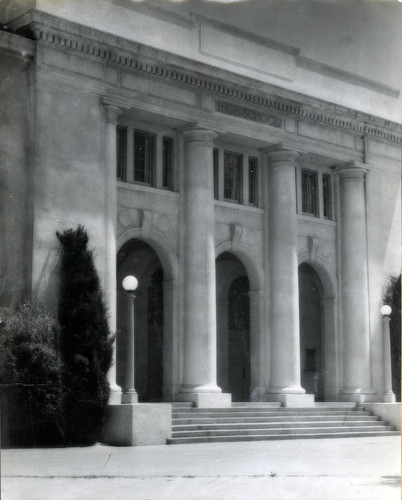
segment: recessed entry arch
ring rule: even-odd
[[[312,260],[309,253],[299,257],[299,298],[301,362],[301,375],[302,385],[308,393],[314,393],[317,400],[336,401],[340,390],[340,359],[341,342],[337,332],[337,294],[336,279],[328,264],[324,260],[317,258]]]
[[[116,284],[117,294],[117,357],[116,362],[117,382],[126,390],[130,385],[126,378],[126,365],[128,361],[128,338],[132,333],[128,331],[130,309],[127,294],[123,289],[121,283],[126,275],[131,274],[137,277],[139,284],[135,294],[135,386],[140,401],[149,401],[172,400],[177,362],[174,358],[173,337],[175,313],[174,309],[176,289],[177,263],[173,250],[168,246],[162,237],[151,234],[146,238],[142,238],[140,230],[131,230],[123,234],[118,240]]]
[[[263,314],[261,297],[263,282],[263,276],[262,269],[254,255],[246,247],[233,250],[231,242],[227,242],[216,249],[217,340],[218,384],[224,392],[231,392],[233,401],[248,401],[257,399],[258,388],[262,385],[262,368],[260,364],[261,354],[260,335],[261,314]]]

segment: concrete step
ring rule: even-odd
[[[395,430],[390,426],[381,425],[370,427],[368,427],[364,426],[346,426],[320,427],[312,426],[300,428],[287,428],[281,427],[268,429],[247,429],[225,430],[215,430],[211,431],[207,430],[198,430],[182,432],[173,432],[172,438],[208,437],[213,436],[219,437],[222,436],[245,436],[252,435],[256,436],[269,434],[272,435],[283,434],[281,435],[296,434],[302,435],[314,433],[315,434],[320,434],[325,433],[330,434],[342,432],[377,432],[390,431]]]
[[[278,405],[248,404],[240,403],[229,408],[192,408],[187,406],[173,407],[172,430],[172,437],[168,442],[172,444],[206,442],[245,441],[276,439],[300,439],[330,437],[357,437],[363,435],[377,436],[398,434],[394,429],[379,418],[352,403],[327,403],[305,408],[286,408]]]
[[[198,424],[178,425],[174,425],[173,432],[179,432],[203,430],[213,431],[217,430],[250,429],[292,428],[315,427],[322,427],[345,426],[351,427],[356,426],[364,426],[371,427],[381,425],[385,425],[385,423],[378,420],[331,420],[323,422],[318,421],[302,422],[287,422],[279,420],[275,422],[245,423],[231,423],[227,424],[223,423],[211,424]]]
[[[172,408],[173,411],[177,410],[186,409],[190,409],[193,407],[193,403],[191,402],[171,402]]]
[[[274,440],[295,439],[310,439],[337,438],[360,437],[393,436],[400,436],[400,431],[389,431],[377,431],[373,432],[367,431],[362,432],[356,431],[345,432],[345,431],[329,433],[315,433],[303,434],[299,433],[291,434],[275,434],[253,435],[223,436],[188,437],[167,439],[168,444],[183,444],[198,443],[221,442],[252,441]]]
[[[247,423],[270,422],[283,422],[287,421],[292,422],[313,421],[313,420],[325,422],[337,419],[342,420],[348,419],[349,420],[379,420],[379,418],[371,416],[366,414],[367,415],[309,415],[302,418],[297,415],[290,415],[274,417],[264,415],[256,417],[250,416],[243,416],[239,417],[234,416],[210,417],[187,417],[181,418],[174,417],[172,420],[173,426],[177,425],[194,424],[217,424],[221,423],[225,424],[236,423]]]
[[[172,413],[173,418],[189,418],[193,417],[198,418],[208,418],[239,417],[252,417],[277,416],[281,417],[294,416],[298,416],[302,417],[309,416],[347,415],[353,415],[358,416],[369,415],[370,413],[363,410],[348,410],[340,411],[336,410],[332,411],[279,411],[256,411],[252,410],[246,411],[241,410],[219,411],[200,411],[197,409],[193,409],[189,411],[177,411],[175,409]]]
[[[298,413],[303,414],[310,413],[314,414],[318,413],[329,414],[327,413],[352,412],[352,413],[365,411],[361,408],[357,409],[352,407],[338,407],[334,408],[324,407],[295,408],[279,407],[245,407],[215,408],[186,408],[173,406],[171,411],[179,413],[190,413],[205,414],[212,413],[216,414],[235,413],[270,413],[275,414],[282,413],[287,414]]]

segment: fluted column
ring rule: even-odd
[[[368,278],[367,228],[366,223],[365,180],[367,169],[352,164],[348,164],[337,167],[340,178],[340,249],[341,271],[341,316],[343,340],[343,387],[341,393],[341,399],[363,402],[368,394],[373,392],[371,388],[369,313]]]
[[[105,301],[109,318],[109,327],[113,334],[116,330],[116,223],[117,201],[116,162],[116,127],[118,118],[122,112],[118,107],[108,104],[104,104],[106,120],[105,163],[105,258],[104,285]],[[108,373],[108,378],[111,390],[109,404],[121,404],[121,389],[116,383],[116,345],[114,342],[112,365]]]
[[[296,185],[295,176],[296,161],[299,153],[292,151],[279,150],[267,154],[268,164],[268,192],[267,219],[269,239],[269,252],[268,256],[270,271],[269,276],[270,298],[271,350],[270,385],[268,399],[280,400],[287,405],[298,404],[302,398],[288,397],[302,395],[306,392],[300,385],[300,344],[299,321],[298,276],[297,243]]]
[[[222,393],[217,385],[216,320],[216,295],[214,223],[213,154],[213,140],[217,134],[210,130],[194,129],[183,132],[185,155],[184,159],[182,221],[183,255],[183,313],[184,317],[183,382],[181,393],[195,395],[205,393],[211,394]],[[199,405],[203,404],[198,396],[189,398]]]

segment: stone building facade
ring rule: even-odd
[[[135,274],[139,282],[136,300],[136,389],[141,401],[192,401],[201,406],[227,406],[232,401],[280,401],[287,405],[311,405],[313,401],[385,401],[381,304],[386,281],[399,273],[399,195],[402,129],[394,110],[399,94],[391,88],[307,62],[296,49],[200,15],[185,15],[147,4],[101,1],[102,9],[76,0],[69,2],[5,2],[1,16],[6,27],[0,33],[2,132],[0,139],[2,153],[0,294],[3,306],[14,307],[25,290],[34,292],[55,306],[57,295],[57,269],[59,252],[55,231],[83,224],[88,231],[105,292],[112,330],[117,330],[115,363],[110,373],[112,403],[119,404],[127,387],[128,303],[121,282],[125,275]],[[369,109],[373,102],[382,103],[388,118]]]

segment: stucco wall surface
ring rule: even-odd
[[[33,184],[29,194],[32,203],[33,231],[33,287],[40,294],[46,291],[48,297],[54,296],[56,289],[52,279],[52,273],[57,265],[59,248],[55,232],[70,228],[76,228],[80,223],[87,229],[89,236],[89,247],[93,249],[99,273],[103,276],[105,236],[104,227],[105,173],[104,156],[104,138],[105,120],[102,107],[98,98],[60,88],[55,85],[43,85],[39,83],[36,92],[35,141],[35,155],[33,167]]]
[[[0,301],[3,306],[13,307],[17,304],[26,283],[25,279],[29,275],[30,265],[30,258],[24,258],[24,251],[30,240],[30,235],[26,225],[26,209],[25,202],[26,176],[28,169],[27,152],[29,148],[29,135],[27,81],[24,69],[24,61],[14,55],[0,52],[0,200]]]
[[[383,420],[391,425],[395,426],[397,430],[401,430],[401,418],[400,403],[370,403],[364,405],[365,409],[369,411],[373,412],[374,415],[379,416]]]

